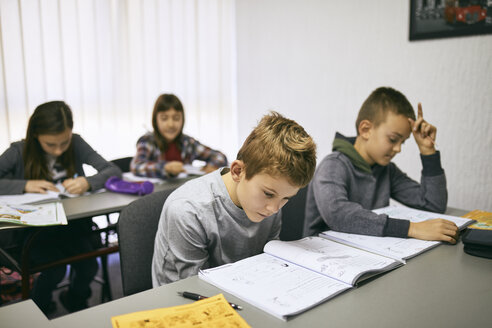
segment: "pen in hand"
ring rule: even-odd
[[[185,298],[193,300],[200,300],[208,298],[208,297],[200,295],[195,293],[187,292],[178,292],[178,296],[179,295]],[[242,310],[242,308],[241,306],[234,303],[229,302],[229,303],[231,306],[233,308],[237,310]]]

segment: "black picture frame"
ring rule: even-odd
[[[409,41],[429,39],[455,37],[474,35],[487,34],[492,33],[492,0],[410,0],[410,20]]]

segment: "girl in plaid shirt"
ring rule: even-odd
[[[202,144],[195,139],[182,133],[185,119],[183,106],[180,100],[174,94],[163,94],[158,97],[154,106],[152,118],[152,123],[154,131],[146,134],[139,139],[137,143],[137,154],[133,159],[130,166],[131,172],[138,176],[164,178],[172,177],[184,171],[183,164],[191,164],[195,159],[205,161],[207,165],[202,169],[207,173],[213,171],[219,167],[223,166],[227,166],[227,159],[225,155]]]

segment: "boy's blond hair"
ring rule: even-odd
[[[247,138],[239,151],[237,155],[237,160],[241,160],[245,165],[246,179],[251,179],[255,174],[265,173],[275,177],[281,176],[287,178],[294,186],[305,187],[313,177],[316,165],[316,145],[312,138],[308,135],[304,128],[292,120],[286,118],[276,112],[272,112],[264,116],[256,127]]]
[[[376,127],[385,122],[388,112],[392,112],[397,115],[401,115],[416,120],[415,114],[412,106],[405,96],[401,92],[389,87],[379,87],[371,93],[369,97],[364,102],[359,112],[356,122],[356,127],[357,135],[359,135],[359,125],[364,120],[368,120]]]

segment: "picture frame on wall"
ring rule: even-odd
[[[409,37],[410,41],[428,39],[485,34],[492,33],[492,0],[410,0],[410,32]]]

